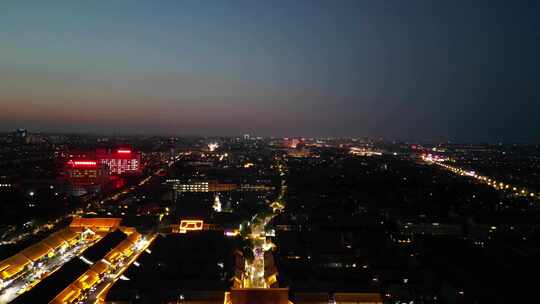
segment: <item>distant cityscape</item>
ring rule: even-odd
[[[198,137],[75,135],[45,134],[20,129],[0,135],[0,303],[254,303],[517,303],[515,290],[531,291],[538,268],[537,255],[540,250],[540,145],[400,142],[361,138],[273,138],[244,134],[233,137]]]
[[[528,304],[540,303],[536,292],[540,263],[540,1],[312,0],[157,0],[151,1],[25,0],[0,3],[0,304]]]

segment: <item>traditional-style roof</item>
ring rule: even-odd
[[[92,267],[91,267],[89,271],[91,271],[97,274],[98,275],[100,275],[106,272],[108,268],[108,266],[105,262],[101,261],[97,261],[99,262],[94,263]]]
[[[31,262],[35,262],[52,253],[61,246],[70,244],[71,246],[79,240],[79,234],[66,228],[48,236],[48,237],[41,241],[24,249],[19,253],[0,262],[1,279],[7,279],[15,275],[21,271]]]
[[[70,285],[67,287],[58,294],[54,299],[49,302],[49,304],[61,304],[70,303],[74,301],[78,298],[81,293],[81,290],[74,286]]]
[[[50,247],[55,250],[63,246],[68,245],[68,242],[59,236],[58,233],[53,233],[45,239],[42,242],[46,244]]]
[[[58,231],[57,234],[57,236],[68,242],[70,244],[76,243],[77,242],[80,235],[80,234],[68,228]]]
[[[43,242],[39,242],[39,243],[33,245],[21,251],[21,255],[22,254],[34,262],[49,254],[51,252],[54,250]]]
[[[69,286],[80,288],[78,289],[85,290],[89,288],[94,285],[98,280],[99,282],[99,277],[95,272],[88,270]]]
[[[66,263],[59,269],[44,279],[38,284],[28,291],[22,294],[13,300],[12,304],[43,303],[48,303],[52,300],[77,278],[87,270],[89,266],[78,258],[74,258]],[[64,294],[64,297],[72,296],[76,297],[76,290],[73,290],[74,293],[70,293]]]
[[[70,223],[70,228],[79,229],[83,228],[87,228],[99,230],[111,230],[115,229],[119,227],[121,222],[121,218],[74,218],[71,224]]]
[[[12,277],[21,271],[29,264],[32,262],[29,258],[19,253],[4,260],[0,262],[0,278],[3,280],[8,279]]]

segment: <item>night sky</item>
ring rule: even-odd
[[[420,1],[410,0],[382,1],[311,0],[157,1],[78,1],[8,0],[0,2],[0,130],[9,131],[23,126],[33,131],[200,135],[239,135],[245,133],[280,136],[367,136],[394,139],[416,139],[470,141],[540,142],[540,1]]]

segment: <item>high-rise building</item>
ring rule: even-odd
[[[140,174],[142,170],[141,165],[141,153],[133,151],[129,148],[120,148],[111,152],[105,149],[98,149],[94,151],[79,151],[75,150],[71,151],[66,156],[66,169],[65,169],[67,180],[72,187],[71,191],[72,195],[81,196],[90,193],[96,193],[104,190],[104,186],[111,186],[115,188],[119,188],[124,184],[124,180],[118,177],[118,175],[129,174]]]
[[[134,151],[130,148],[121,148],[111,151],[104,149],[96,149],[96,158],[99,163],[107,166],[111,175],[134,174],[140,174],[142,170],[141,163],[141,153]]]
[[[12,135],[14,140],[18,143],[26,143],[27,136],[28,134],[26,129],[20,128],[13,132]]]
[[[27,130],[22,128],[20,128],[16,130],[15,134],[17,138],[22,139],[26,138],[27,134]]]

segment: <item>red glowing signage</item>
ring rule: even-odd
[[[97,164],[97,162],[95,161],[69,161],[68,164],[69,164],[76,167],[79,166],[96,166]]]
[[[130,154],[131,152],[131,150],[117,150],[117,153],[122,154]]]

